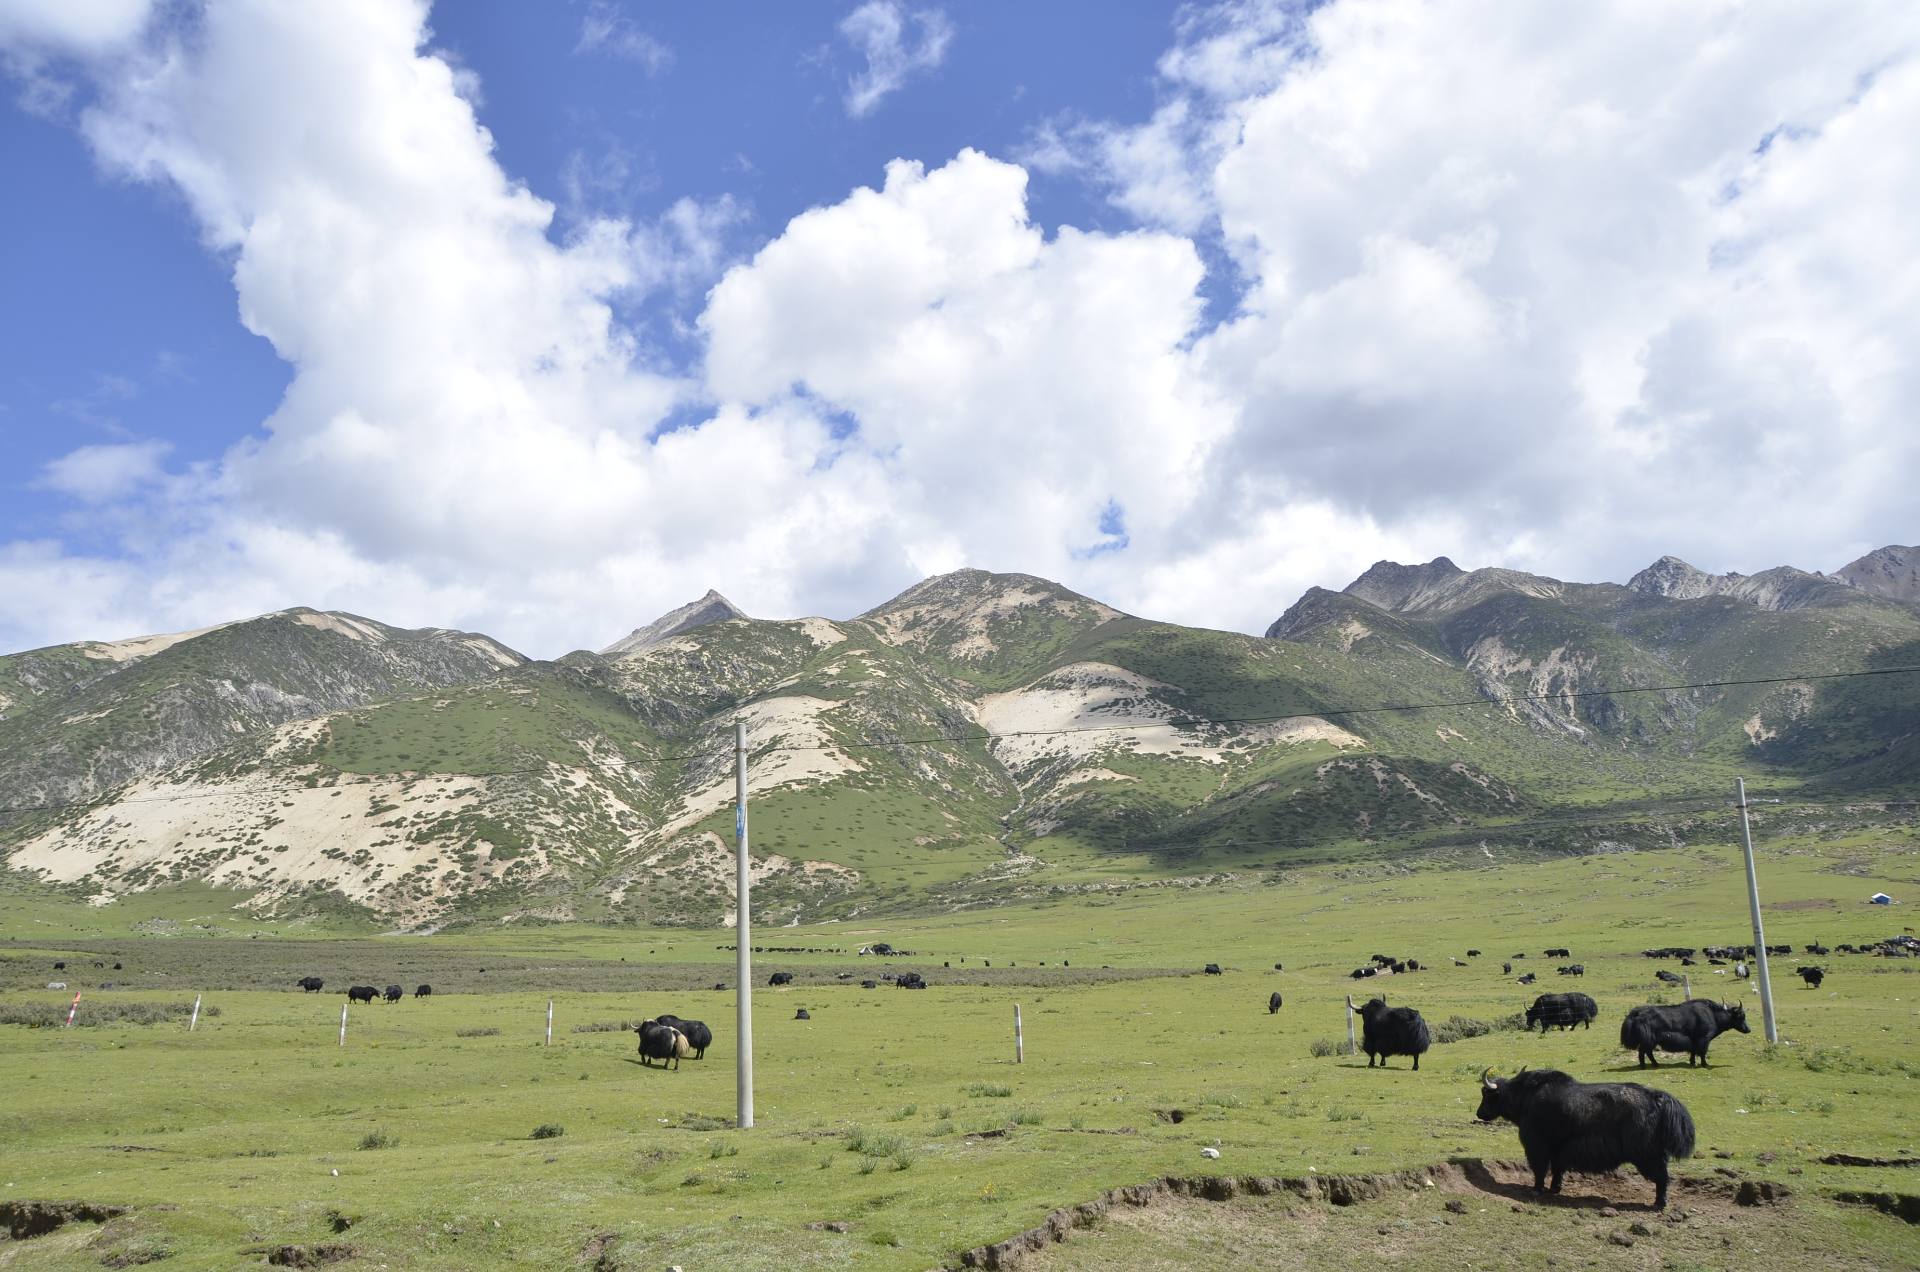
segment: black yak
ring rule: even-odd
[[[1468,949],[1467,954],[1468,958],[1479,957],[1481,953],[1480,949]]]
[[[1283,1004],[1282,996],[1279,991],[1275,991],[1270,994],[1268,1002],[1268,1009],[1270,1014],[1276,1014],[1281,1008]]]
[[[809,1011],[804,1008],[799,1008],[796,1012],[794,1019],[799,1020],[811,1020]]]
[[[1646,1005],[1632,1008],[1623,1019],[1620,1038],[1622,1048],[1638,1053],[1640,1067],[1659,1066],[1654,1051],[1687,1052],[1690,1066],[1707,1065],[1708,1048],[1715,1037],[1729,1029],[1750,1034],[1743,1006],[1722,1004],[1696,998],[1684,1003],[1667,1006]]]
[[[895,982],[896,988],[913,989],[926,989],[929,985],[918,972],[907,972],[899,975]]]
[[[713,1038],[712,1030],[703,1022],[695,1020],[685,1020],[671,1014],[662,1014],[656,1018],[657,1022],[679,1030],[686,1038],[694,1052],[693,1059],[704,1059],[704,1052],[711,1045]]]
[[[655,1020],[645,1020],[638,1026],[639,1040],[638,1052],[644,1065],[650,1067],[653,1061],[660,1060],[664,1068],[668,1060],[676,1070],[681,1059],[690,1056],[692,1049],[687,1039],[678,1029]]]
[[[389,1003],[401,1001],[404,995],[403,987],[395,983],[385,987],[384,1000]]]
[[[1584,976],[1584,964],[1575,963],[1557,968],[1558,974],[1565,976]]]
[[[352,986],[345,992],[350,1001],[371,1003],[378,996],[379,992],[374,986]]]
[[[432,992],[432,987],[428,984],[421,984],[417,986],[413,996],[417,999],[422,997],[431,996]]]
[[[1419,1070],[1419,1057],[1431,1046],[1429,1030],[1419,1012],[1411,1008],[1389,1008],[1382,999],[1371,999],[1358,1008],[1363,1024],[1362,1048],[1369,1056],[1369,1067],[1374,1067],[1376,1056],[1383,1068],[1392,1055],[1412,1056],[1414,1072]]]
[[[1503,970],[1503,975],[1510,975],[1512,972],[1512,962],[1503,962],[1502,966]]]
[[[1822,983],[1825,974],[1824,969],[1817,967],[1800,967],[1797,971],[1809,988],[1818,989]]]
[[[1564,1171],[1600,1173],[1630,1164],[1656,1186],[1654,1209],[1665,1209],[1669,1182],[1668,1159],[1683,1160],[1693,1153],[1696,1132],[1686,1107],[1671,1094],[1634,1083],[1582,1083],[1557,1070],[1523,1071],[1507,1081],[1483,1073],[1481,1102],[1476,1116],[1485,1123],[1504,1118],[1516,1124],[1537,1191],[1546,1191],[1549,1174],[1552,1192],[1558,1194]]]
[[[878,981],[870,979],[861,981],[861,988],[870,990],[877,988]]]
[[[777,972],[772,974],[769,980],[769,984],[776,987],[790,984],[793,979],[793,974],[788,972]]]
[[[1517,978],[1517,984],[1533,984],[1537,979],[1537,974],[1529,972]]]
[[[1597,1004],[1590,996],[1582,993],[1550,993],[1540,995],[1526,1012],[1526,1025],[1530,1031],[1537,1022],[1543,1035],[1550,1024],[1569,1029],[1577,1025],[1585,1025],[1588,1029],[1598,1013]]]
[[[1218,963],[1208,963],[1203,968],[1204,974],[1213,975],[1222,975],[1222,970]]]
[[[1682,975],[1664,969],[1656,970],[1655,979],[1668,984],[1679,985],[1683,983]]]
[[[306,976],[294,983],[305,992],[319,992],[323,987],[324,983],[321,978],[313,976]]]

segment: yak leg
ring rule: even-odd
[[[1419,1055],[1415,1054],[1413,1057],[1412,1069],[1417,1072],[1419,1069]]]
[[[1670,1179],[1668,1167],[1663,1155],[1645,1163],[1636,1163],[1637,1167],[1645,1177],[1656,1185],[1655,1210],[1665,1210]]]
[[[1562,1163],[1555,1161],[1551,1165],[1551,1192],[1558,1195],[1561,1191],[1562,1178],[1564,1168]]]

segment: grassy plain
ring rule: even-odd
[[[1839,1250],[1856,1266],[1920,1264],[1920,1229],[1828,1197],[1840,1189],[1920,1192],[1920,1170],[1823,1165],[1829,1152],[1893,1157],[1920,1140],[1920,961],[1830,956],[1824,988],[1810,991],[1776,962],[1783,1047],[1762,1045],[1754,993],[1717,969],[1695,967],[1695,992],[1748,1001],[1756,1033],[1719,1040],[1712,1069],[1637,1073],[1615,1043],[1621,1012],[1660,995],[1642,947],[1747,940],[1738,853],[1724,845],[1471,869],[1415,870],[1382,864],[1289,871],[1204,889],[1172,883],[957,914],[758,930],[757,942],[843,952],[760,955],[756,993],[757,1128],[734,1131],[734,996],[695,987],[734,979],[730,932],[511,925],[438,937],[383,937],[346,923],[262,924],[236,916],[233,895],[181,889],[94,910],[35,892],[0,895],[0,1006],[71,999],[38,986],[60,978],[98,1003],[205,1001],[221,1010],[189,1034],[181,1022],[39,1029],[0,1024],[0,1200],[87,1200],[131,1207],[125,1217],[0,1246],[0,1268],[92,1268],[119,1255],[171,1250],[173,1266],[235,1266],[278,1244],[350,1243],[365,1267],[554,1267],[925,1268],[1040,1223],[1051,1209],[1158,1176],[1357,1174],[1520,1154],[1511,1128],[1472,1120],[1481,1068],[1556,1065],[1590,1081],[1631,1075],[1679,1093],[1700,1126],[1700,1156],[1679,1171],[1711,1181],[1717,1169],[1787,1185],[1794,1195],[1754,1229]],[[1049,1256],[1057,1267],[1173,1265],[1242,1248],[1311,1260],[1389,1227],[1411,1257],[1485,1250],[1534,1264],[1568,1242],[1561,1211],[1481,1201],[1422,1246],[1439,1210],[1414,1196],[1333,1211],[1304,1204],[1139,1212]],[[1541,950],[1571,947],[1603,1012],[1594,1030],[1529,1036],[1506,1029],[1433,1049],[1419,1073],[1311,1052],[1317,1040],[1343,1039],[1347,972],[1376,949],[1436,966],[1366,987],[1428,1015],[1498,1021],[1562,982]],[[1770,942],[1866,941],[1899,931],[1907,912],[1864,905],[1873,890],[1920,897],[1920,853],[1908,837],[1880,835],[1768,844],[1762,871]],[[666,1011],[710,1022],[717,1045],[675,1073],[637,1064],[632,1034],[602,1028]],[[1761,1266],[1759,1255],[1657,1235],[1630,1249],[1587,1239],[1580,1258],[1620,1266]],[[352,1009],[347,1047],[337,1046],[341,986],[432,981],[434,997]],[[834,979],[914,967],[935,983],[927,992],[866,991]],[[1523,950],[1541,985],[1516,987],[1498,964]],[[886,963],[850,952],[876,939],[917,951]],[[328,979],[325,995],[278,987],[294,968]],[[1027,1062],[1012,1064],[1013,1003],[1024,1013]],[[1615,1186],[1626,1209],[1652,1196],[1632,1178]],[[547,998],[555,1002],[554,1046],[541,1045]],[[765,988],[771,970],[795,972],[792,989]]]

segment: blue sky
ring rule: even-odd
[[[970,565],[1043,574],[1139,614],[1259,632],[1309,584],[1339,586],[1380,557],[1519,566],[1562,577],[1620,579],[1667,551],[1711,569],[1827,568],[1916,533],[1914,399],[1920,166],[1905,139],[1920,111],[1920,10],[1871,1],[1825,17],[1790,6],[1668,12],[1614,0],[1556,16],[1491,0],[1235,0],[1175,5],[856,2],[740,5],[274,0],[19,0],[0,13],[0,253],[0,648],[189,627],[297,603],[483,630],[540,655],[600,644],[713,586],[763,615],[853,614],[935,571]]]
[[[587,210],[654,216],[682,197],[739,199],[744,217],[732,232],[741,245],[768,237],[796,213],[873,181],[889,159],[906,154],[937,164],[969,145],[1005,155],[1025,145],[1037,123],[1065,114],[1123,117],[1150,113],[1155,93],[1152,63],[1173,37],[1171,6],[1066,2],[1041,6],[986,0],[946,14],[954,35],[942,65],[916,75],[867,117],[849,118],[842,98],[866,62],[837,29],[852,5],[532,5],[506,0],[436,6],[431,44],[480,76],[484,121],[505,171],[563,205],[553,233],[564,236],[576,210],[565,205],[569,171],[604,172]],[[0,112],[0,150],[28,198],[0,200],[6,286],[0,297],[0,538],[59,534],[90,539],[65,497],[35,485],[43,466],[82,444],[164,438],[173,464],[213,460],[270,414],[290,375],[267,343],[239,326],[227,262],[201,247],[191,215],[174,192],[104,174],[73,134],[71,108],[49,118],[14,103]],[[1042,180],[1031,194],[1035,217],[1050,224],[1121,226],[1128,219],[1082,180]],[[668,55],[654,66],[616,47],[581,50],[584,23],[596,11],[659,42]],[[659,311],[685,309],[684,298],[658,297],[635,316],[673,343]]]

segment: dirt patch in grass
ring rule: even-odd
[[[1833,900],[1825,898],[1807,898],[1792,900],[1765,903],[1765,909],[1781,911],[1829,910],[1838,908]]]
[[[103,1223],[127,1212],[125,1207],[79,1201],[63,1202],[23,1200],[0,1202],[0,1223],[5,1225],[12,1240],[24,1240],[51,1233],[71,1222]]]
[[[1675,1177],[1667,1211],[1653,1210],[1653,1188],[1635,1172],[1569,1176],[1561,1195],[1534,1193],[1531,1172],[1523,1163],[1459,1158],[1428,1167],[1374,1175],[1169,1178],[1108,1191],[1092,1201],[1054,1211],[1044,1223],[1009,1239],[963,1252],[955,1260],[961,1267],[1049,1272],[1099,1268],[1189,1267],[1216,1261],[1261,1266],[1376,1267],[1382,1262],[1433,1266],[1478,1263],[1466,1250],[1483,1246],[1489,1265],[1531,1266],[1553,1253],[1603,1248],[1614,1254],[1642,1247],[1647,1254],[1616,1265],[1658,1267],[1674,1258],[1742,1261],[1750,1253],[1802,1250],[1822,1267],[1883,1267],[1894,1248],[1844,1242],[1832,1258],[1814,1257],[1835,1239],[1822,1222],[1838,1209],[1818,1199],[1796,1197],[1779,1184],[1717,1174]],[[1899,1245],[1920,1252],[1920,1241],[1891,1226]],[[1860,1203],[1899,1212],[1862,1195]]]
[[[357,1255],[356,1247],[347,1243],[329,1242],[310,1245],[280,1245],[264,1249],[267,1263],[272,1266],[299,1268],[313,1268],[350,1259]]]

